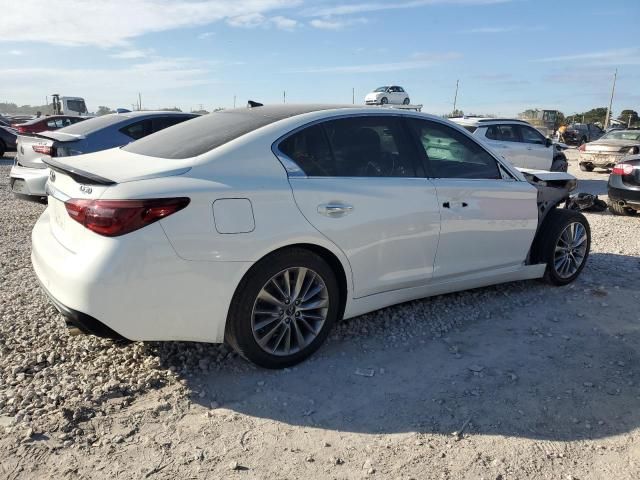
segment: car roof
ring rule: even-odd
[[[531,125],[525,120],[520,119],[506,118],[475,117],[465,117],[452,117],[448,119],[462,125],[469,125],[478,126],[491,124],[498,123],[511,123]]]
[[[197,115],[190,112],[167,111],[161,110],[143,110],[139,111],[135,111],[119,113],[113,113],[107,115],[117,115],[121,117],[132,118],[148,115],[156,115],[160,114],[165,115]]]

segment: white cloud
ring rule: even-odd
[[[366,2],[351,4],[344,4],[322,7],[313,7],[306,9],[302,14],[313,17],[317,16],[322,17],[338,15],[345,15],[368,12],[414,8],[432,5],[485,5],[511,2],[513,0],[414,0],[394,3],[388,2]]]
[[[284,30],[291,30],[295,29],[298,25],[298,21],[287,17],[281,16],[275,16],[270,19],[273,24],[278,28]]]
[[[152,49],[131,49],[125,50],[109,55],[114,58],[125,59],[135,59],[144,58],[149,56],[153,54],[154,50]]]
[[[534,61],[541,62],[582,62],[583,64],[607,66],[624,65],[640,65],[640,48],[634,47],[629,48],[625,48],[610,50],[577,54],[542,58]]]
[[[9,50],[7,53],[10,55],[16,56],[20,56],[23,55],[23,51],[15,49],[12,50]]]
[[[387,72],[429,68],[444,62],[461,58],[462,54],[455,52],[451,52],[443,54],[422,54],[407,61],[387,63],[380,63],[357,65],[336,66],[322,67],[311,67],[293,70],[289,70],[287,73],[333,73],[337,74],[344,73],[362,73]]]
[[[131,39],[152,32],[166,31],[179,28],[205,25],[227,19],[260,15],[300,4],[300,0],[235,0],[231,2],[224,0],[119,0],[97,1],[75,0],[23,0],[3,8],[0,20],[0,29],[3,33],[0,41],[24,42],[29,41],[71,46],[84,45],[95,45],[103,47],[124,46]]]
[[[326,18],[313,19],[309,23],[312,27],[320,29],[334,30],[338,30],[354,25],[367,23],[367,20],[364,18],[340,19],[328,17]]]
[[[209,65],[199,60],[186,58],[157,58],[153,60],[116,68],[71,68],[35,67],[3,69],[0,79],[0,92],[11,92],[11,98],[15,101],[30,103],[36,102],[34,95],[55,91],[72,95],[79,95],[86,99],[90,109],[95,109],[98,105],[125,106],[128,98],[133,102],[139,92],[143,93],[143,103],[150,104],[155,98],[155,107],[161,107],[163,103],[170,104],[180,104],[180,99],[189,94],[190,87],[217,83]]]

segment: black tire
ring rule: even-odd
[[[0,142],[0,159],[3,157],[6,151],[6,147],[3,141],[1,139]]]
[[[619,205],[616,201],[609,200],[608,205],[609,210],[615,215],[626,216],[633,216],[637,214],[635,210],[628,207],[623,206]]]
[[[304,360],[317,350],[326,339],[333,325],[337,319],[340,308],[340,291],[334,270],[318,255],[303,248],[292,248],[276,252],[264,258],[251,268],[239,285],[234,295],[227,320],[225,339],[230,346],[246,359],[261,367],[275,369],[293,366]],[[308,344],[294,354],[288,355],[279,355],[268,353],[257,343],[252,326],[252,318],[254,306],[261,291],[271,279],[286,269],[303,267],[311,270],[321,278],[327,290],[329,303],[325,320],[315,338]]]
[[[382,105],[384,105],[388,104],[388,101],[387,97],[383,97],[380,101],[381,106]]]
[[[409,105],[410,104],[410,100],[409,98],[405,98],[403,101],[404,106],[405,105]]]
[[[567,172],[568,168],[568,161],[567,161],[565,156],[563,155],[557,155],[552,162],[551,171],[558,172]]]
[[[550,284],[558,286],[566,285],[574,281],[579,275],[587,262],[589,254],[591,242],[591,235],[589,223],[585,217],[578,211],[556,208],[548,213],[539,230],[534,243],[532,257],[535,263],[546,263],[546,269],[542,280]],[[578,223],[582,225],[586,233],[586,250],[581,263],[573,274],[569,275],[564,275],[557,270],[556,263],[556,248],[559,244],[560,238],[567,227],[573,223]]]
[[[579,167],[581,171],[592,172],[594,169],[593,165],[585,163],[581,163],[580,162]]]

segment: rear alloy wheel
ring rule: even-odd
[[[581,163],[580,162],[579,167],[581,171],[591,172],[594,170],[594,166],[591,164],[585,163]]]
[[[314,253],[303,249],[293,249],[276,253],[259,262],[247,275],[238,288],[230,310],[226,335],[227,341],[243,356],[255,364],[268,368],[283,368],[299,363],[313,353],[325,340],[337,316],[339,304],[339,288],[334,273],[324,260]]]
[[[408,97],[404,99],[403,102],[404,105],[408,105],[410,104],[410,100]]]
[[[633,209],[624,206],[619,204],[615,201],[609,200],[608,206],[610,211],[615,215],[626,216],[631,216],[636,215],[637,212]]]
[[[383,97],[380,101],[380,104],[383,105],[388,104],[388,100],[387,97]]]
[[[555,285],[567,285],[576,279],[586,264],[590,249],[591,237],[589,224],[585,216],[576,211],[556,208],[548,214],[539,232],[534,249],[534,257],[541,263],[547,263],[544,279],[547,283]]]

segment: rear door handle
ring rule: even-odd
[[[337,218],[342,217],[352,212],[354,208],[352,205],[336,202],[331,203],[323,204],[318,205],[317,210],[319,214],[332,218]]]
[[[464,202],[444,202],[443,205],[444,208],[450,208],[463,207],[467,207],[468,205],[468,203]]]

